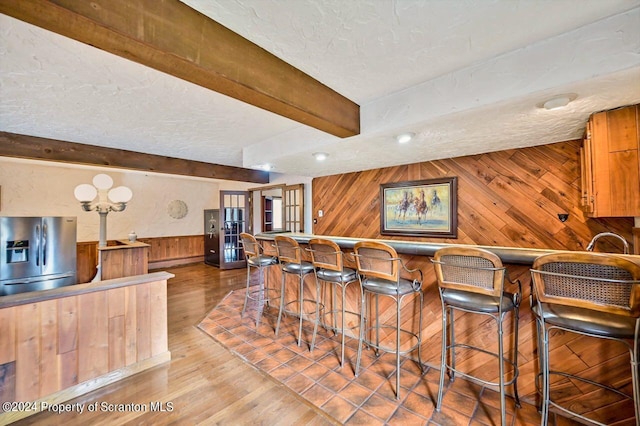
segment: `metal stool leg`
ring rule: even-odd
[[[361,364],[362,347],[365,337],[365,333],[366,303],[365,299],[366,295],[366,292],[363,288],[361,291],[361,314],[359,336],[358,349],[356,365],[354,376],[357,377],[359,372],[360,362]]]
[[[442,308],[442,327],[441,334],[442,332],[441,341],[442,341],[441,348],[441,355],[440,372],[439,387],[436,406],[436,411],[440,411],[442,404],[445,373],[447,369],[446,364],[446,360],[448,349],[448,335],[449,337],[448,328],[448,314],[449,310],[443,303]]]
[[[302,329],[303,318],[304,290],[304,276],[301,275],[299,278],[299,322],[298,341],[297,345],[299,346],[301,345]]]
[[[285,302],[285,282],[286,276],[284,272],[282,272],[281,286],[281,290],[280,305],[277,323],[275,332],[275,336],[277,337],[279,332],[279,329],[284,308]]]
[[[515,341],[513,346],[515,352],[512,358],[515,366],[513,382],[514,396],[516,407],[521,408],[521,405],[518,393],[517,386],[517,378],[519,374],[517,370],[518,362],[518,346],[519,336],[518,338],[519,330],[518,326],[519,322],[519,308],[520,307],[516,306],[513,313],[514,317],[514,335]]]
[[[505,396],[504,373],[504,355],[503,340],[502,313],[496,319],[498,323],[498,349],[499,371],[499,385],[500,399],[501,421],[501,426],[506,426],[506,405]]]
[[[311,345],[310,346],[310,352],[314,352],[313,351],[315,344],[317,333],[318,328],[320,320],[320,308],[321,292],[321,288],[320,284],[316,279],[316,288],[315,309],[314,328]]]
[[[637,425],[640,424],[640,395],[639,370],[640,364],[638,358],[638,342],[637,339],[634,343],[634,347],[632,352],[630,355],[631,359],[632,379],[632,384],[634,403],[636,422]]]
[[[256,329],[258,329],[260,324],[262,315],[264,307],[264,301],[266,289],[264,286],[264,272],[262,267],[258,267],[259,283],[259,292],[258,309],[256,321]],[[268,301],[268,296],[267,299]]]
[[[243,308],[241,312],[241,318],[243,317],[247,306],[249,297],[250,281],[250,271],[251,267],[247,264],[247,276],[246,285],[245,298]]]
[[[455,381],[455,370],[456,366],[455,353],[455,332],[454,309],[451,307],[449,307],[449,326],[450,330],[449,351],[451,363],[451,368],[448,370],[451,382]]]
[[[421,350],[422,342],[421,338],[422,332],[422,325],[423,313],[422,315],[423,303],[424,297],[422,292],[420,292],[419,295],[420,302],[419,309],[419,317],[418,340],[418,359],[419,365],[421,372],[424,372],[424,369],[423,364],[421,358]]]
[[[543,322],[541,322],[542,340],[542,354],[540,354],[542,362],[541,362],[543,370],[542,371],[542,402],[541,425],[544,426],[548,425],[549,405],[549,361],[548,357],[549,355],[548,348],[549,350],[548,332]]]
[[[380,326],[379,321],[379,295],[375,293],[375,312],[376,324],[375,328],[376,338],[376,345],[375,352],[376,356],[380,356],[378,347],[380,346],[379,341],[379,330]]]
[[[341,351],[340,366],[343,367],[344,363],[345,341],[345,298],[346,286],[341,284],[341,310],[342,314],[341,321],[341,333],[342,331],[341,340]]]

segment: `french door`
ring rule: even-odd
[[[221,254],[220,263],[220,269],[226,269],[241,268],[245,267],[245,256],[240,241],[240,233],[245,232],[249,229],[249,193],[244,191],[220,191],[220,206],[221,226],[220,250]]]

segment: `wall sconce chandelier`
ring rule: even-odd
[[[99,247],[106,247],[106,218],[108,213],[112,211],[119,212],[125,210],[127,202],[131,200],[133,194],[130,188],[123,186],[112,188],[113,182],[111,177],[105,174],[98,174],[93,179],[93,185],[87,184],[81,184],[76,187],[74,191],[74,196],[81,204],[83,211],[97,211],[100,216],[100,234]]]

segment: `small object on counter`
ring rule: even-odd
[[[129,233],[128,237],[130,242],[135,242],[137,239],[137,234],[133,230]]]

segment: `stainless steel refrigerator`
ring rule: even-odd
[[[50,289],[77,283],[77,270],[76,240],[77,226],[76,217],[0,217],[0,296],[20,293],[24,292]]]

